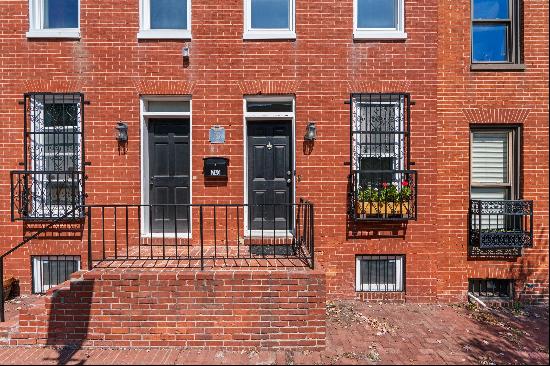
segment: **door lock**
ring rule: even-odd
[[[287,176],[291,176],[292,174],[293,173],[289,170],[288,172],[287,170]]]
[[[289,184],[291,183],[291,179],[289,177],[287,180],[288,185]]]

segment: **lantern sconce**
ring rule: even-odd
[[[116,132],[116,138],[119,143],[126,143],[128,140],[128,128],[127,124],[121,121],[119,121],[114,129],[118,132]]]
[[[316,138],[317,133],[316,129],[316,125],[315,122],[309,122],[306,128],[306,132],[304,138],[305,140],[310,141],[314,141]]]

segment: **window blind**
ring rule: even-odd
[[[508,133],[504,132],[495,132],[493,133],[474,133],[472,144],[472,182],[478,183],[495,184],[509,183],[508,171],[509,169],[508,154]]]

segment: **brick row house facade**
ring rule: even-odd
[[[11,0],[0,2],[0,242],[3,279],[16,279],[21,293],[46,293],[33,310],[23,310],[9,344],[41,343],[134,346],[323,347],[324,343],[324,303],[328,298],[429,303],[463,302],[470,296],[535,303],[548,303],[549,116],[548,111],[548,2],[540,0],[383,0],[312,1],[292,0],[100,0]]]

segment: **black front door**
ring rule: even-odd
[[[248,142],[248,178],[249,228],[255,230],[261,229],[268,230],[284,230],[291,229],[293,221],[292,198],[292,182],[293,174],[292,161],[291,126],[290,121],[249,121],[247,126]]]
[[[189,138],[190,128],[189,119],[150,119],[148,124],[149,146],[149,155],[150,201],[151,207],[149,220],[152,232],[174,232],[183,233],[187,232],[188,228],[190,209],[186,206],[177,206],[173,204],[190,204],[190,159]]]

